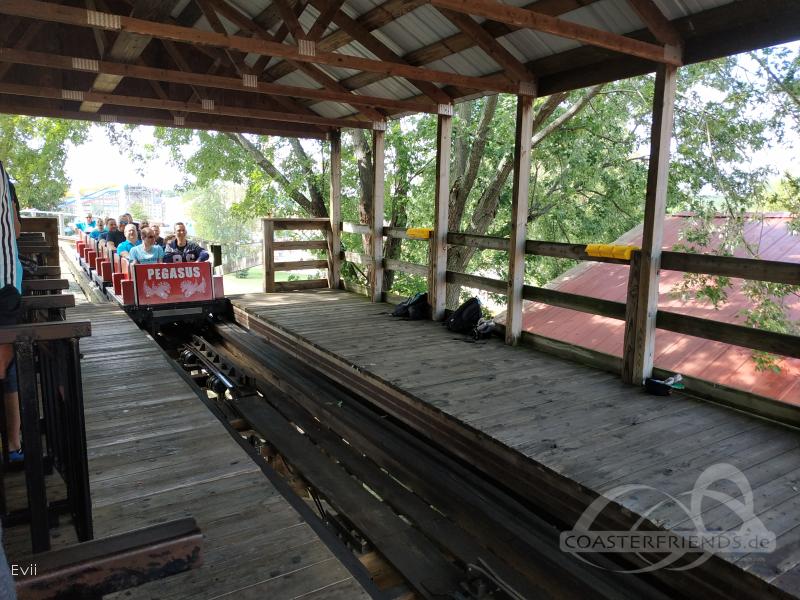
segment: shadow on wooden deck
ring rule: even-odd
[[[606,525],[626,529],[644,514],[652,527],[675,531],[692,530],[688,515],[676,502],[663,502],[666,493],[676,498],[692,490],[699,476],[710,466],[725,464],[742,471],[752,489],[755,515],[777,538],[777,549],[771,553],[722,554],[704,566],[702,578],[713,572],[732,590],[797,594],[800,589],[800,434],[795,430],[682,395],[655,397],[620,382],[619,377],[527,348],[510,348],[498,340],[472,342],[433,323],[401,321],[391,317],[389,304],[371,304],[366,298],[343,291],[316,290],[300,292],[248,295],[233,299],[236,320],[375,404],[562,520],[563,527],[570,527],[590,501],[626,483],[652,487],[620,498]],[[734,530],[742,525],[741,517],[730,508],[745,492],[731,480],[715,481],[713,489],[730,495],[726,505],[708,500],[702,507],[702,518],[707,530]]]

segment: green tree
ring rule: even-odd
[[[715,99],[701,103],[697,89],[687,91],[687,98],[693,106],[676,115],[679,147],[693,148],[692,152],[683,151],[675,165],[681,187],[673,191],[671,205],[690,210],[695,214],[682,234],[683,238],[675,249],[728,256],[740,251],[752,258],[760,258],[759,242],[745,240],[744,232],[747,225],[761,220],[760,213],[766,210],[784,210],[792,216],[787,228],[793,231],[800,231],[800,181],[787,174],[772,193],[768,189],[768,178],[776,173],[767,167],[753,168],[748,159],[756,152],[778,141],[786,141],[788,131],[800,132],[800,109],[797,73],[800,66],[800,52],[786,47],[775,47],[741,57],[694,66],[689,72],[704,68],[706,75],[702,82],[714,92]],[[787,303],[800,293],[800,287],[745,279],[741,288],[750,304],[742,313],[745,325],[765,330],[797,334],[800,326],[790,318]],[[725,304],[734,282],[730,277],[687,273],[674,291],[684,297],[708,302],[717,310]],[[777,370],[778,357],[763,352],[753,352],[757,368]],[[725,219],[714,219],[721,214]],[[712,193],[703,193],[709,187]]]
[[[253,217],[243,218],[230,211],[231,200],[230,185],[226,185],[221,182],[213,182],[203,186],[195,186],[182,195],[182,201],[188,205],[188,213],[194,225],[196,235],[205,240],[225,244],[246,241],[250,240],[256,221]]]
[[[148,220],[149,216],[142,202],[136,201],[131,203],[128,210],[136,221]]]
[[[612,241],[642,220],[647,166],[653,80],[652,75],[539,99],[535,106],[528,235],[535,238],[582,243]],[[670,210],[708,210],[712,207],[704,191],[710,188],[727,198],[734,209],[752,201],[767,175],[766,169],[753,169],[743,159],[781,137],[782,121],[754,108],[767,106],[762,86],[742,83],[741,70],[758,64],[735,57],[683,68],[680,73],[669,197]],[[327,155],[324,143],[252,136],[159,129],[158,140],[170,148],[176,161],[201,184],[219,179],[246,184],[246,199],[231,208],[241,214],[326,216]],[[449,230],[479,234],[508,236],[509,223],[515,98],[501,95],[457,104],[452,153]],[[389,225],[431,225],[433,200],[433,146],[436,118],[425,114],[388,123],[385,198]],[[346,131],[343,146],[343,219],[366,221],[372,203],[372,155],[368,131]],[[457,271],[484,271],[504,276],[507,268],[506,254],[455,247],[449,251],[448,268]],[[572,266],[568,261],[538,257],[527,257],[527,279],[542,284]],[[426,260],[424,245],[390,240],[385,247],[386,256],[419,262]],[[346,236],[345,244],[352,250],[357,239]],[[458,301],[456,289],[447,300],[450,305]]]
[[[79,145],[86,140],[89,127],[88,123],[78,121],[31,117],[16,115],[0,115],[0,157],[16,184],[21,203],[24,208],[34,208],[42,210],[53,210],[58,206],[68,189],[70,183],[64,170],[69,145]]]

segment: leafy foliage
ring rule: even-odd
[[[771,169],[755,164],[751,159],[771,144],[791,139],[786,134],[800,123],[800,55],[794,48],[780,48],[683,67],[679,73],[668,197],[669,211],[691,211],[694,215],[677,248],[690,252],[712,252],[726,256],[743,247],[754,257],[759,249],[746,243],[743,232],[753,212],[764,209],[800,212],[800,180],[787,177],[774,192],[766,189]],[[535,106],[532,161],[528,211],[528,238],[577,243],[611,243],[642,221],[647,174],[654,76],[644,76],[537,100]],[[324,143],[161,129],[157,138],[172,150],[173,160],[202,186],[221,180],[243,183],[247,189],[245,198],[230,208],[235,216],[325,214],[327,149]],[[511,172],[516,98],[504,95],[479,99],[456,105],[452,150],[449,230],[508,237],[511,205]],[[430,226],[433,220],[435,116],[417,115],[390,122],[386,135],[385,222],[393,226]],[[371,148],[367,133],[352,130],[343,136],[342,161],[343,220],[364,222],[371,206]],[[746,281],[744,290],[753,304],[743,317],[750,326],[792,332],[795,326],[786,319],[785,298],[796,289]],[[507,275],[508,253],[452,247],[448,256],[448,269],[502,278]],[[688,274],[674,291],[684,298],[710,302],[715,308],[724,304],[733,283],[730,278]],[[576,264],[568,260],[531,256],[526,258],[526,281],[543,285]],[[419,264],[427,262],[427,244],[391,240],[386,243],[385,256]],[[425,287],[424,279],[391,272],[386,279],[397,293],[408,295]],[[359,251],[366,239],[347,233],[342,240],[346,250]],[[344,276],[363,280],[366,275],[357,265],[346,265]],[[448,306],[458,303],[458,289],[453,286]],[[769,357],[760,356],[755,358],[768,366]]]
[[[135,201],[129,205],[129,211],[132,217],[137,221],[147,220],[148,216],[147,212],[143,203],[139,201]]]
[[[59,205],[69,186],[69,181],[64,170],[69,144],[78,145],[86,140],[89,124],[84,122],[10,115],[0,115],[0,155],[17,188],[23,208],[34,208],[42,210],[53,210]]]
[[[187,204],[190,217],[194,225],[196,235],[201,238],[223,244],[250,242],[255,225],[255,218],[242,219],[229,210],[231,193],[230,187],[216,182],[202,187],[195,187],[187,191],[182,197],[182,201]]]

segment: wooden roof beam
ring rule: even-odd
[[[240,27],[252,31],[256,37],[271,43],[281,46],[269,32],[256,24],[250,19],[228,4],[223,0],[211,0],[221,15]],[[350,91],[344,88],[335,80],[312,64],[296,63],[297,67],[326,89],[330,91],[351,95]],[[366,118],[373,121],[383,121],[386,116],[373,108],[369,107],[360,110],[361,114]]]
[[[107,32],[101,30],[93,29],[92,33],[98,53],[98,57],[101,59],[105,57],[106,52],[110,45]],[[88,10],[97,10],[98,8],[94,0],[85,0],[85,5]]]
[[[484,17],[519,27],[523,27],[629,55],[660,63],[678,66],[682,63],[679,49],[672,46],[661,46],[579,24],[554,17],[525,8],[518,8],[500,3],[493,0],[430,0],[433,6],[454,10],[461,13]]]
[[[298,113],[315,114],[293,98],[283,96],[261,95],[262,100],[268,100],[270,104],[281,106],[289,112]],[[166,48],[173,60],[180,70],[188,73],[192,73],[192,69],[184,57],[181,49],[175,44],[166,40],[161,40],[162,45]],[[212,99],[212,95],[208,91],[207,87],[202,85],[192,85],[192,99],[200,100],[207,99]],[[221,65],[223,61],[217,59],[206,72],[206,77],[216,75],[216,71]],[[240,80],[235,80],[244,88],[244,79]]]
[[[257,59],[253,66],[253,72],[261,77],[264,71],[271,60],[273,56],[265,55],[261,55]],[[274,42],[283,43],[290,33],[289,29],[283,21],[272,38]],[[305,9],[305,0],[302,0],[294,7],[295,13],[298,17]],[[260,23],[257,17],[252,19],[251,23],[254,25],[260,25],[263,29],[268,31],[271,27]],[[275,8],[275,4],[271,4],[269,8]]]
[[[164,40],[160,40],[163,46],[180,71],[189,72],[193,72],[178,48],[172,42]],[[189,84],[195,97],[200,98],[208,97],[205,91],[205,88],[194,84]],[[160,80],[170,83],[177,83],[166,80]],[[2,56],[2,51],[0,51],[0,56]],[[145,67],[147,65],[139,65]]]
[[[800,13],[787,0],[740,0],[736,3],[723,5],[672,21],[683,39],[683,64],[693,64],[800,39]],[[654,72],[654,62],[635,57],[617,54],[590,46],[583,46],[532,61],[527,66],[538,75],[539,97]],[[474,97],[473,90],[450,88],[449,92],[459,101]],[[643,29],[629,34],[633,38],[646,39],[651,36],[650,30]]]
[[[408,64],[421,66],[475,46],[475,40],[461,31],[445,39],[408,53],[402,57]],[[393,19],[413,10],[423,4],[427,4],[429,0],[408,0],[404,2],[397,0],[389,0],[357,18],[357,22],[368,31],[373,31],[387,24]],[[537,0],[524,7],[529,8],[535,6],[537,11],[555,16],[592,4],[598,0]],[[337,30],[320,41],[319,47],[328,51],[336,50],[350,42],[349,36],[343,30]],[[373,73],[363,73],[343,80],[342,84],[349,89],[356,89],[385,78],[385,76]],[[494,37],[501,37],[519,28],[488,19],[479,26]],[[268,69],[267,80],[273,81],[290,73],[294,69],[287,63],[282,61]]]
[[[385,25],[397,18],[412,11],[418,7],[427,4],[429,0],[387,0],[356,19],[367,31],[372,31]],[[350,36],[345,31],[337,30],[321,39],[317,46],[317,50],[333,51],[351,42]],[[274,81],[292,72],[295,68],[287,62],[280,61],[268,69],[266,76],[268,81]]]
[[[321,39],[325,31],[330,24],[333,18],[344,4],[344,0],[321,0],[316,5],[320,13],[306,37],[310,40],[317,42]]]
[[[648,29],[658,41],[665,45],[678,47],[682,45],[681,37],[676,27],[666,17],[652,0],[627,0],[629,4],[637,14]]]
[[[26,49],[42,28],[43,24],[42,22],[34,22],[28,24],[24,32],[14,45],[15,49]],[[0,80],[2,80],[10,69],[13,63],[5,63],[0,65]]]
[[[239,118],[235,121],[210,121],[193,117],[187,117],[181,124],[177,124],[174,119],[166,119],[150,116],[115,115],[103,113],[91,113],[83,111],[72,111],[51,107],[37,106],[23,102],[10,102],[0,95],[0,113],[78,120],[100,123],[115,122],[124,124],[172,127],[203,130],[224,131],[286,137],[293,137],[323,140],[328,139],[328,133],[314,128],[292,127],[287,124],[283,124],[277,127],[270,127],[257,121],[244,123]]]
[[[108,52],[108,56],[116,60],[127,62],[136,62],[152,38],[146,34],[138,35],[134,32],[120,31]],[[134,6],[132,14],[145,19],[157,19],[167,17],[178,0],[142,0]],[[119,84],[121,78],[98,75],[92,87],[100,91],[113,92]],[[102,107],[92,103],[84,103],[80,109],[85,111],[96,112]],[[97,11],[85,11],[87,16],[93,14],[98,15],[111,13],[101,13]],[[52,11],[57,9],[50,4]]]
[[[195,0],[214,31],[221,34],[227,35],[227,31],[215,10],[214,5],[208,0]],[[228,49],[223,50],[226,57],[235,70],[241,75],[249,74],[252,72],[245,62],[245,54]]]
[[[9,83],[0,83],[0,94],[54,99],[59,100],[95,102],[119,106],[226,116],[273,121],[277,124],[287,122],[321,126],[331,128],[357,128],[372,129],[371,123],[349,119],[334,119],[313,115],[298,114],[266,110],[254,107],[225,106],[206,99],[199,102],[186,102],[167,99],[130,96],[90,91],[75,90]]]
[[[299,21],[299,15],[295,14],[294,10],[287,0],[273,0],[273,4],[277,7],[284,23],[293,37],[298,42],[306,38],[306,35]]]
[[[534,85],[535,77],[522,62],[503,46],[479,24],[468,15],[440,7],[438,10],[464,33],[472,38],[482,50],[502,68],[511,79],[520,83],[525,82]]]
[[[223,89],[257,94],[307,98],[314,100],[350,103],[366,106],[378,106],[386,109],[405,112],[420,112],[437,114],[437,105],[425,100],[397,100],[379,97],[359,95],[349,92],[343,93],[324,90],[261,82],[255,87],[248,86],[239,78],[191,72],[185,61],[181,56],[182,66],[176,61],[183,70],[175,70],[103,61],[96,61],[75,57],[4,48],[0,48],[0,63],[21,64],[72,71],[104,73],[146,80],[157,81],[198,87],[199,91],[205,88]]]
[[[114,30],[178,41],[232,49],[260,54],[272,54],[299,62],[324,64],[426,81],[437,82],[483,91],[518,93],[517,87],[507,81],[504,76],[475,77],[424,68],[385,62],[334,53],[316,51],[313,42],[309,42],[312,46],[301,53],[299,48],[258,39],[230,36],[172,25],[106,13],[96,13],[72,7],[54,7],[50,4],[34,0],[0,0],[0,14],[5,14],[86,27]],[[634,43],[637,41],[621,36],[613,36]],[[644,44],[649,47],[664,50],[651,44]],[[444,0],[431,0],[438,3]],[[506,9],[512,8],[496,5]]]
[[[398,64],[407,64],[403,59],[374,36],[356,21],[340,11],[333,16],[333,22],[381,60]],[[438,87],[429,81],[422,81],[414,79],[408,80],[427,96],[437,103],[448,105],[452,103],[452,98]],[[316,6],[320,3],[316,0],[312,0],[312,4]]]
[[[475,38],[464,33],[459,32],[442,40],[410,52],[402,57],[410,65],[421,66],[473,47],[477,44]],[[557,16],[578,8],[592,4],[599,0],[539,0],[525,6],[530,7],[535,5],[537,10],[552,16]],[[352,90],[360,88],[383,79],[383,75],[372,73],[359,73],[341,81],[342,85],[348,89]],[[478,25],[494,38],[502,37],[519,28],[491,20],[487,20]],[[275,68],[270,68],[270,74],[279,70]],[[537,72],[528,66],[529,73]]]

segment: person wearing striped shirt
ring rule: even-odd
[[[20,227],[19,218],[19,209],[14,191],[8,176],[0,161],[0,325],[12,325],[16,324],[19,311],[22,281],[22,267],[19,259],[17,243],[18,232]],[[0,345],[0,379],[5,379],[7,368],[13,358],[13,347],[9,345]]]
[[[16,325],[20,310],[22,283],[22,266],[19,260],[17,242],[21,229],[19,210],[19,204],[14,187],[0,162],[0,326]],[[6,432],[10,454],[9,459],[14,462],[23,460],[20,431],[20,417],[17,376],[13,345],[9,344],[0,345],[0,377],[3,381],[6,422]]]

